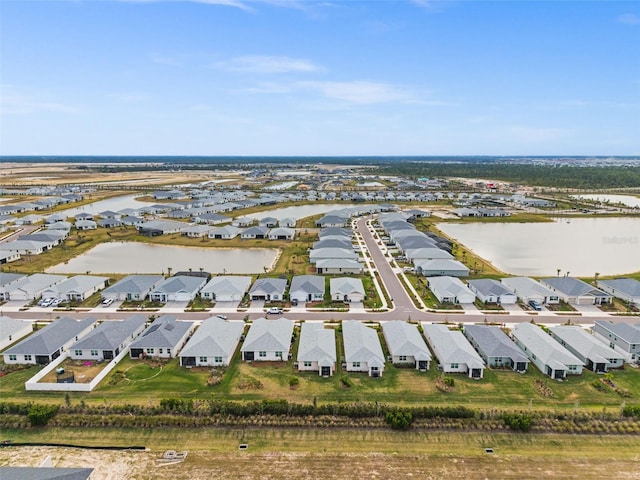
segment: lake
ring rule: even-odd
[[[577,197],[588,200],[592,200],[613,205],[621,204],[630,207],[640,208],[640,198],[630,195],[602,194],[584,194]]]
[[[98,245],[87,252],[64,263],[53,266],[46,270],[47,273],[85,273],[89,270],[92,274],[109,273],[127,274],[142,273],[167,273],[169,266],[174,273],[191,269],[198,272],[202,267],[204,271],[219,274],[251,274],[264,273],[265,269],[270,270],[275,264],[279,251],[273,248],[210,248],[161,245],[133,242],[109,242]]]
[[[640,271],[640,218],[619,217],[607,218],[572,218],[556,219],[551,223],[494,223],[438,224],[438,228],[483,258],[489,261],[497,268],[507,273],[528,276],[556,276],[558,268],[564,276],[568,271],[571,276],[593,276],[597,272],[603,275],[617,275]]]
[[[156,203],[137,201],[136,197],[140,197],[139,193],[134,195],[127,195],[101,200],[82,206],[68,209],[61,212],[70,217],[72,217],[80,213],[86,213],[94,215],[104,211],[119,211],[127,208],[138,209],[146,206],[150,206]]]

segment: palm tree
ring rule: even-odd
[[[167,269],[168,273],[168,277],[171,277],[172,269],[172,267],[168,267]]]
[[[594,282],[597,287],[598,284],[598,278],[600,274],[599,272],[595,272],[594,277]]]
[[[557,276],[558,278],[561,271],[561,269],[559,268],[557,268]]]

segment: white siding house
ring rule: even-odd
[[[622,354],[628,363],[640,363],[640,323],[636,324],[624,323],[614,323],[608,320],[596,320],[593,327],[594,335],[612,349]]]
[[[484,368],[484,363],[482,359],[467,340],[461,331],[457,330],[450,330],[446,325],[438,324],[432,324],[424,322],[422,324],[424,335],[432,349],[439,363],[439,369],[446,373],[466,373],[470,378],[479,379],[483,378]]]
[[[372,377],[381,377],[383,372],[385,361],[384,356],[376,330],[367,326],[360,321],[350,320],[342,321],[343,338],[346,368],[347,372],[365,372]]]
[[[564,347],[583,362],[587,368],[597,373],[604,373],[613,368],[621,368],[624,363],[624,356],[614,350],[609,348],[603,343],[581,327],[575,326],[562,325],[550,328],[551,335],[556,340]]]
[[[71,346],[69,350],[71,359],[100,361],[105,360],[111,360],[119,355],[136,338],[140,335],[145,328],[147,318],[143,315],[137,314],[120,321],[115,320],[103,322],[83,338]]]
[[[335,372],[337,355],[336,352],[336,345],[335,330],[331,328],[324,328],[323,323],[317,323],[303,322],[301,328],[300,339],[297,358],[297,367],[299,371],[317,371],[320,376],[326,377],[331,376]]]
[[[252,323],[246,338],[241,348],[243,361],[287,361],[291,344],[294,325],[292,321],[282,317],[275,320],[268,320],[264,318],[259,318]]]
[[[33,322],[11,318],[6,316],[0,316],[0,351],[24,337],[33,331]]]
[[[244,330],[245,326],[244,322],[233,321],[227,321],[217,317],[211,317],[203,322],[192,336],[179,355],[180,359],[180,364],[185,367],[198,366],[216,367],[217,366],[228,366],[232,359]]]
[[[427,279],[429,288],[440,303],[463,304],[469,304],[474,302],[475,298],[475,294],[456,277],[440,276],[442,277],[428,277]]]
[[[383,335],[391,357],[391,360],[394,365],[415,365],[415,368],[421,371],[428,371],[432,357],[423,337],[418,330],[417,325],[401,321],[392,320],[381,323]]]
[[[135,358],[144,357],[175,358],[180,350],[184,345],[193,330],[194,326],[194,322],[178,321],[175,316],[167,315],[163,315],[152,323],[130,346],[130,357]]]

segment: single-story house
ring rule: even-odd
[[[21,254],[17,251],[4,251],[0,250],[0,264],[4,264],[19,260],[21,258]]]
[[[319,301],[323,301],[325,292],[325,278],[317,275],[299,275],[293,277],[291,283],[289,297],[292,302],[296,301],[300,303]]]
[[[103,228],[115,228],[119,227],[123,225],[122,221],[118,219],[108,218],[101,218],[97,220],[98,227],[99,226]],[[142,223],[138,224],[137,225],[137,226],[142,225]]]
[[[279,301],[284,299],[284,295],[287,284],[287,279],[277,278],[260,278],[255,281],[249,292],[251,300]]]
[[[605,344],[596,338],[581,327],[568,325],[550,327],[551,336],[570,352],[583,362],[586,367],[596,373],[604,373],[613,368],[621,368],[624,364],[624,356],[613,349],[608,348]]]
[[[297,223],[296,219],[291,217],[281,219],[278,223],[279,227],[295,228]]]
[[[297,369],[300,371],[317,371],[320,376],[327,377],[331,376],[335,372],[337,356],[336,351],[336,345],[335,330],[331,328],[324,328],[323,323],[316,323],[304,322],[301,326],[300,339],[297,357]]]
[[[33,331],[33,322],[13,318],[5,316],[0,316],[0,351],[29,334]]]
[[[186,236],[192,238],[200,238],[204,237],[208,235],[212,229],[212,227],[205,225],[194,225],[186,228],[181,231],[181,235]]]
[[[25,279],[17,283],[9,290],[5,291],[5,300],[20,300],[25,301],[41,298],[42,292],[59,283],[60,283],[68,278],[62,275],[55,275],[49,274],[37,273],[29,276]]]
[[[507,335],[499,326],[475,325],[466,325],[464,328],[464,335],[479,354],[487,366],[494,368],[510,368],[515,371],[520,372],[526,372],[529,363],[529,359]]]
[[[353,249],[353,245],[351,239],[346,237],[326,237],[313,243],[312,249],[331,248],[349,249]]]
[[[231,225],[226,226],[214,228],[208,232],[208,238],[213,239],[231,239],[236,237],[241,231],[239,228]]]
[[[266,239],[269,233],[269,227],[254,226],[245,229],[240,234],[242,239]]]
[[[404,253],[405,258],[410,262],[424,261],[429,260],[449,260],[454,259],[452,254],[442,249],[434,247],[427,247],[425,248],[417,248],[407,249]]]
[[[265,217],[258,220],[258,226],[270,228],[275,228],[278,224],[278,219],[274,217]]]
[[[44,365],[56,359],[73,344],[86,335],[95,327],[96,320],[92,318],[77,320],[68,317],[64,317],[56,320],[28,337],[22,341],[3,352],[4,362],[8,364],[35,364]]]
[[[130,215],[129,215],[122,217],[120,220],[121,224],[128,226],[134,226],[136,227],[143,224],[145,221],[144,219],[138,216]]]
[[[440,303],[465,304],[469,304],[475,302],[475,294],[456,277],[444,276],[438,277],[428,277],[427,280],[429,288]]]
[[[540,282],[558,294],[561,299],[568,304],[577,305],[600,305],[612,302],[612,296],[609,294],[579,279],[571,277],[550,277],[541,279]]]
[[[93,230],[97,229],[97,223],[93,220],[76,220],[76,221],[74,225],[77,231],[78,230],[84,231],[87,230]]]
[[[18,285],[27,280],[27,275],[16,273],[10,273],[0,272],[0,300],[4,300],[9,298],[5,298],[5,294],[13,289]]]
[[[23,256],[38,255],[53,247],[46,242],[27,240],[15,240],[13,241],[0,244],[0,251],[14,252],[12,254],[18,254]]]
[[[330,295],[332,300],[346,302],[362,302],[366,298],[364,287],[361,278],[344,277],[330,278]]]
[[[51,286],[41,292],[42,298],[59,298],[68,301],[75,301],[82,302],[95,293],[105,288],[108,284],[109,278],[96,276],[82,275],[77,275]]]
[[[276,227],[269,230],[268,235],[268,239],[273,240],[293,240],[296,232],[295,228],[280,227]]]
[[[518,345],[542,373],[554,379],[563,379],[569,374],[573,374],[577,375],[581,374],[584,365],[582,361],[562,346],[541,328],[537,325],[530,323],[519,323],[512,329],[512,336]]]
[[[560,300],[559,295],[552,290],[532,279],[527,277],[512,277],[501,279],[501,283],[505,285],[508,289],[512,290],[523,303],[527,303],[530,301],[535,301],[541,305],[550,304],[558,304]]]
[[[176,317],[171,315],[163,315],[155,320],[152,324],[148,326],[138,338],[130,346],[130,358],[146,357],[175,358],[188,339],[194,328],[194,322],[178,321]]]
[[[422,324],[424,334],[439,363],[439,369],[446,373],[466,373],[470,378],[477,379],[482,379],[485,366],[482,359],[465,337],[461,331],[457,330],[450,330],[447,325],[439,324],[432,324],[424,322]]]
[[[517,297],[515,293],[498,281],[493,279],[477,279],[475,280],[469,280],[467,284],[470,290],[474,293],[481,302],[486,303],[511,305],[517,303]]]
[[[207,282],[207,278],[197,276],[181,275],[175,275],[164,280],[157,285],[153,290],[149,292],[149,296],[150,300],[164,303],[169,302],[187,302],[192,301]]]
[[[243,299],[251,284],[251,276],[215,276],[200,291],[201,297],[207,299],[217,302],[238,302]]]
[[[151,220],[136,226],[137,230],[141,235],[156,236],[167,234],[178,233],[190,226],[189,224],[177,221],[167,220]]]
[[[640,281],[630,278],[618,278],[620,279],[602,280],[598,280],[598,287],[603,291],[615,297],[636,305],[640,307]]]
[[[349,216],[341,214],[327,214],[316,221],[316,227],[321,228],[327,228],[334,227],[343,228],[348,226],[350,222]]]
[[[72,468],[50,467],[44,466],[34,467],[14,466],[16,467],[4,466],[0,468],[0,477],[4,480],[89,480],[95,468]]]
[[[346,259],[335,259],[331,258],[331,259],[318,260],[315,265],[318,274],[350,274],[359,275],[363,273],[364,269],[364,264],[356,260]]]
[[[384,338],[391,357],[391,360],[394,365],[415,365],[415,368],[421,371],[428,371],[432,357],[424,339],[418,330],[417,325],[402,321],[391,320],[381,323]]]
[[[292,340],[294,322],[285,318],[281,317],[275,320],[268,320],[265,318],[257,318],[252,324],[241,348],[243,361],[287,361]]]
[[[135,314],[121,321],[113,320],[103,322],[87,335],[69,348],[71,359],[102,361],[103,360],[111,360],[121,353],[133,341],[142,333],[145,328],[147,319],[143,314]]]
[[[103,299],[110,298],[123,301],[141,301],[145,299],[149,293],[165,279],[162,275],[130,275],[120,280],[114,284],[103,290],[101,295]]]
[[[426,277],[438,276],[461,277],[465,277],[469,275],[469,269],[459,261],[451,259],[435,259],[431,260],[423,260],[415,261],[414,263],[416,274],[425,276]]]
[[[331,259],[339,259],[358,260],[359,256],[353,249],[352,247],[348,248],[328,248],[314,249],[309,252],[310,263],[315,264],[320,260]]]
[[[212,317],[205,320],[195,332],[185,346],[180,354],[180,365],[184,367],[199,366],[215,367],[218,366],[229,366],[238,345],[243,334],[245,325],[244,322],[229,321],[216,317]]]
[[[385,359],[379,339],[377,331],[361,322],[354,320],[347,320],[342,322],[343,343],[345,356],[344,360],[346,364],[345,371],[352,372],[365,372],[372,377],[378,377],[382,376],[385,364]]]
[[[318,234],[319,239],[323,239],[327,237],[343,237],[348,239],[352,238],[353,234],[352,230],[348,228],[336,227],[325,227],[320,230]]]
[[[640,363],[640,323],[634,324],[619,322],[614,323],[608,320],[596,320],[593,327],[594,336],[602,341],[612,349],[624,355],[627,362],[632,363]]]
[[[192,220],[198,223],[205,223],[210,225],[214,225],[224,223],[231,222],[232,219],[230,217],[217,213],[206,213],[193,217]]]

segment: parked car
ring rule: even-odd
[[[48,298],[42,301],[41,306],[44,307],[48,307],[52,306],[53,302],[54,302],[55,298],[51,297],[52,298]]]
[[[538,301],[534,300],[530,300],[528,303],[528,305],[536,311],[540,311],[542,310],[542,306],[541,305]]]
[[[110,305],[114,302],[114,299],[112,298],[106,298],[101,302],[102,306],[106,307]]]
[[[223,320],[227,320],[228,317],[224,315],[220,314],[214,316]]]
[[[267,310],[266,314],[282,314],[283,312],[282,308],[272,307]]]

